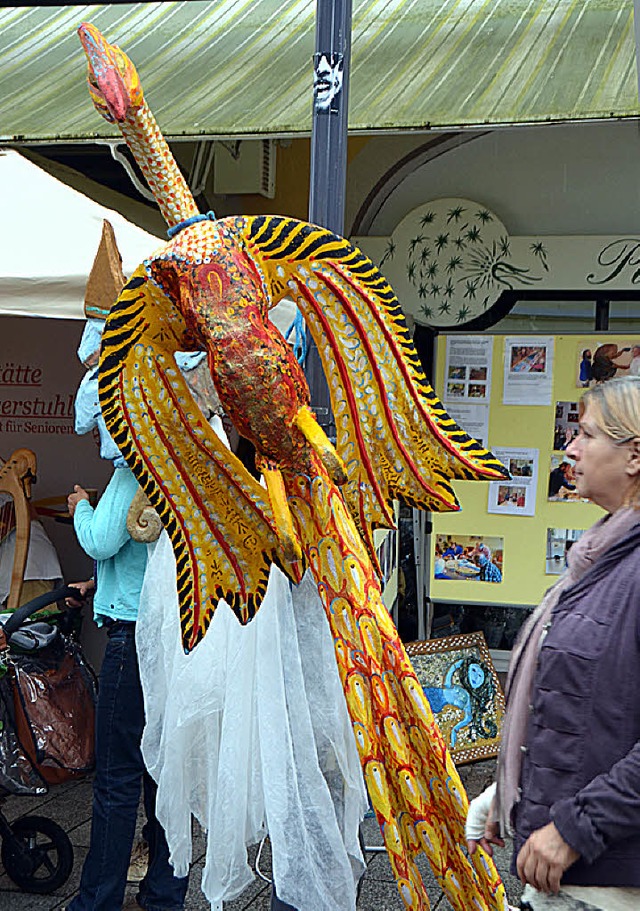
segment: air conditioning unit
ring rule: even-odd
[[[216,143],[214,166],[214,193],[220,195],[245,194],[259,194],[272,199],[275,194],[276,145],[274,140],[266,139],[264,140],[243,140],[237,143]]]

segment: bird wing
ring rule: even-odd
[[[347,466],[348,482],[342,490],[359,528],[370,545],[372,527],[394,525],[389,502],[396,497],[416,507],[437,511],[460,509],[450,482],[454,479],[502,479],[510,475],[494,455],[460,428],[446,411],[426,379],[397,298],[378,268],[358,249],[343,238],[323,228],[286,217],[264,216],[234,219],[236,231],[242,235],[246,249],[261,271],[273,305],[285,296],[293,297],[302,312],[315,342],[328,382],[337,431],[337,449]]]
[[[173,353],[185,349],[186,326],[179,312],[149,279],[143,266],[137,269],[109,313],[104,331],[99,374],[100,404],[107,427],[170,536],[176,558],[182,632],[185,648],[192,649],[204,634],[220,598],[225,599],[243,624],[253,617],[266,591],[270,565],[277,553],[277,539],[266,492],[218,438],[204,418],[176,364]]]

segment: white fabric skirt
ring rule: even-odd
[[[191,820],[192,813],[208,834],[202,889],[210,903],[236,898],[253,879],[246,848],[269,833],[272,849],[274,879],[280,899],[304,911],[344,911],[355,908],[355,888],[364,866],[358,842],[358,826],[368,806],[360,764],[336,664],[331,634],[315,585],[308,573],[296,588],[273,566],[266,597],[256,617],[243,628],[225,602],[220,602],[206,636],[188,656],[184,654],[180,640],[175,561],[166,532],[151,546],[136,635],[147,722],[143,737],[143,753],[148,769],[158,784],[157,816],[165,828],[176,875],[185,875],[192,859]]]

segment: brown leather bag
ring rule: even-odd
[[[55,643],[35,655],[19,656],[12,662],[15,726],[19,740],[34,766],[48,784],[55,784],[83,775],[92,770],[94,765],[95,679],[74,643],[60,636]]]

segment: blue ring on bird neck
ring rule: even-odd
[[[182,230],[196,223],[207,220],[213,221],[217,220],[214,210],[210,210],[205,214],[200,214],[192,216],[167,229],[167,236],[171,239]]]

